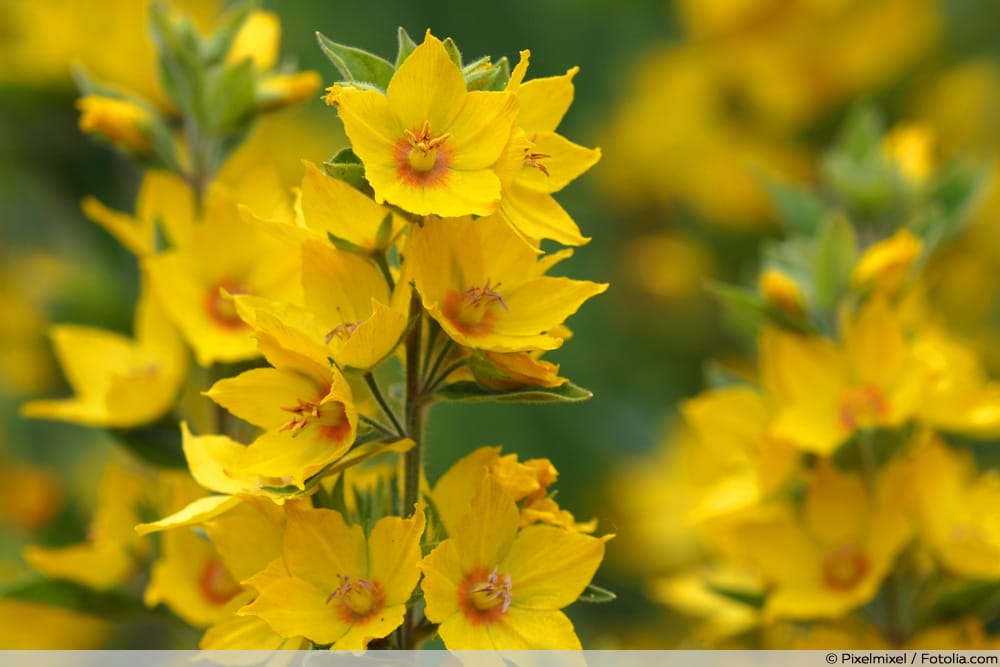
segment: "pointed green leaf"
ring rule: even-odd
[[[739,590],[714,584],[710,582],[705,582],[705,586],[712,592],[728,599],[751,607],[757,609],[762,609],[766,601],[766,596],[762,594],[753,592]]]
[[[771,179],[764,178],[762,183],[775,207],[780,222],[785,230],[793,234],[802,234],[811,237],[815,236],[827,214],[827,208],[819,197],[812,192]]]
[[[65,608],[105,618],[119,618],[148,612],[141,600],[124,594],[118,591],[96,591],[77,583],[32,576],[32,577],[9,583],[0,588],[0,598],[29,602]]]
[[[832,308],[848,285],[851,273],[857,258],[857,243],[854,228],[844,215],[836,215],[829,218],[821,230],[817,241],[813,262],[813,283],[815,287],[817,300],[821,308],[828,309]]]
[[[393,65],[376,55],[357,48],[339,44],[317,32],[317,37],[320,47],[344,78],[348,81],[358,82],[370,84],[384,91],[387,87],[395,71]]]
[[[398,41],[398,49],[395,64],[397,69],[416,48],[416,44],[404,28],[400,26],[397,31]]]
[[[450,58],[454,63],[454,64],[460,68],[462,67],[462,57],[460,51],[452,38],[449,37],[443,40],[443,45]]]
[[[211,64],[218,63],[224,60],[232,45],[233,41],[254,8],[254,3],[242,1],[234,4],[216,23],[216,28],[212,34],[206,41],[204,48],[204,55],[206,63]]]
[[[462,381],[443,386],[434,392],[435,396],[445,400],[472,402],[530,402],[534,403],[557,402],[575,402],[588,399],[593,396],[592,392],[568,382],[559,387],[551,388],[531,387],[506,391],[496,391],[485,388],[471,381]]]
[[[768,303],[758,294],[745,288],[727,284],[713,282],[706,285],[706,289],[716,298],[722,309],[726,325],[735,334],[751,341],[755,340],[760,328],[767,318],[769,313]]]
[[[503,57],[495,64],[490,67],[477,71],[467,69],[465,76],[466,85],[468,90],[502,91],[506,86],[510,77],[510,70],[508,58]]]
[[[617,595],[613,592],[593,584],[589,584],[575,601],[594,604],[599,604],[611,602],[617,599]]]

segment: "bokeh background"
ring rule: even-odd
[[[509,56],[531,48],[531,77],[556,75],[577,64],[576,99],[559,132],[581,144],[602,147],[603,161],[558,197],[591,241],[564,265],[566,275],[611,283],[612,288],[569,321],[575,337],[551,357],[568,377],[596,394],[587,403],[560,405],[439,405],[429,423],[428,474],[433,481],[461,455],[483,444],[501,444],[524,457],[548,456],[560,470],[559,501],[580,517],[598,517],[602,532],[617,532],[595,582],[618,593],[615,603],[568,609],[586,648],[664,648],[690,645],[686,620],[655,602],[645,582],[688,558],[682,518],[671,511],[677,476],[666,473],[677,402],[698,392],[717,359],[738,366],[746,351],[728,331],[704,284],[711,279],[750,284],[761,243],[778,232],[761,183],[765,177],[810,184],[819,157],[852,107],[868,102],[890,122],[920,121],[932,128],[940,159],[962,154],[993,162],[1000,144],[1000,4],[987,0],[545,0],[487,4],[451,1],[358,3],[275,0],[261,4],[282,17],[282,54],[333,82],[335,71],[317,47],[313,32],[390,57],[396,52],[396,27],[454,37],[467,56]],[[26,544],[60,545],[80,540],[87,527],[104,461],[122,455],[105,435],[81,427],[21,419],[17,407],[29,398],[68,394],[45,334],[49,323],[75,322],[129,332],[138,287],[134,259],[80,212],[81,197],[92,195],[118,210],[131,210],[141,174],[124,159],[78,132],[71,67],[78,62],[93,75],[156,97],[153,53],[146,24],[147,0],[0,0],[0,587],[27,572],[20,553]],[[957,327],[978,340],[995,376],[1000,370],[1000,349],[993,343],[1000,319],[1000,210],[995,187],[970,227],[934,270],[934,295]],[[123,647],[187,646],[195,640],[162,614],[107,623],[73,613],[0,601],[0,645]],[[290,188],[302,177],[301,158],[321,163],[346,144],[335,113],[319,100],[266,117],[251,137],[252,150],[271,154]],[[208,22],[220,2],[171,2]],[[46,632],[52,621],[64,628],[57,638]],[[30,613],[47,620],[34,626],[24,623]]]

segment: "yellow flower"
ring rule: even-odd
[[[193,192],[187,182],[177,175],[166,171],[149,170],[144,175],[137,199],[135,217],[108,208],[91,195],[83,200],[82,207],[85,215],[105,229],[128,250],[140,257],[157,252],[157,224],[161,227],[168,242],[174,244],[187,244],[195,218],[195,205]]]
[[[301,635],[337,650],[364,649],[371,640],[384,637],[402,623],[407,603],[419,578],[420,540],[425,524],[423,507],[419,504],[412,518],[386,517],[376,523],[367,539],[361,525],[348,526],[337,511],[322,509],[290,509],[283,539],[283,556],[275,560],[262,572],[244,582],[258,591],[258,597],[239,613],[261,617],[279,634],[286,637]]]
[[[438,214],[442,216],[487,215],[496,210],[500,197],[500,182],[493,168],[509,138],[517,107],[516,97],[508,92],[467,91],[462,72],[450,59],[442,43],[428,32],[422,44],[415,49],[395,73],[384,94],[375,90],[333,86],[327,100],[337,107],[353,149],[365,166],[365,173],[379,203],[386,201],[418,215]]]
[[[923,247],[922,240],[907,229],[900,229],[891,237],[873,244],[863,254],[854,268],[851,277],[852,284],[856,287],[872,286],[889,294],[897,293],[907,278],[911,268],[921,254]]]
[[[304,71],[291,74],[274,74],[263,77],[259,83],[257,91],[261,111],[268,111],[287,106],[298,104],[312,98],[322,85],[322,79],[316,71]]]
[[[21,406],[21,413],[26,417],[59,420],[94,426],[125,428],[150,423],[165,414],[171,407],[187,371],[188,361],[186,350],[149,289],[145,285],[137,307],[134,341],[116,332],[74,325],[61,325],[54,327],[51,334],[56,353],[68,381],[76,393],[76,397],[59,400],[33,400]]]
[[[897,318],[882,298],[872,298],[848,324],[840,345],[822,338],[802,336],[767,328],[760,340],[763,386],[774,399],[777,412],[772,427],[772,436],[794,443],[803,450],[827,456],[859,429],[878,427],[896,428],[914,416],[926,389],[926,372],[916,359]]]
[[[77,100],[77,107],[80,111],[79,127],[82,132],[98,134],[117,146],[136,153],[144,153],[152,147],[151,128],[153,119],[149,112],[137,104],[128,100],[97,95],[87,95]]]
[[[559,366],[537,358],[537,355],[527,352],[517,352],[503,353],[487,351],[483,353],[483,359],[469,365],[477,383],[486,387],[499,390],[512,390],[527,387],[539,387],[552,388],[562,386],[568,379],[558,376]]]
[[[559,610],[576,600],[588,584],[603,557],[604,543],[613,536],[597,538],[551,526],[537,525],[518,530],[520,519],[517,505],[495,479],[485,478],[468,511],[446,540],[436,547],[421,563],[426,617],[439,625],[438,632],[448,649],[459,650],[580,649],[580,643],[568,618]]]
[[[911,471],[913,488],[920,491],[912,494],[915,506],[919,533],[947,570],[959,575],[976,579],[993,580],[1000,576],[1000,521],[996,509],[1000,500],[1000,475],[994,469],[977,474],[973,460],[968,456],[955,451],[934,438],[929,438],[914,452]]]
[[[871,600],[912,532],[906,517],[902,467],[888,468],[879,479],[875,490],[867,489],[859,477],[837,471],[831,464],[822,463],[813,474],[800,514],[785,505],[761,511],[731,528],[732,551],[754,566],[769,586],[764,612],[766,618],[818,619],[839,617]]]
[[[217,381],[206,394],[234,415],[265,430],[243,453],[228,472],[230,476],[241,477],[256,475],[272,478],[304,488],[305,480],[344,455],[354,442],[357,422],[357,414],[348,382],[339,372],[332,368],[320,373],[309,367],[291,363],[272,368],[251,369],[238,376]]]
[[[540,522],[582,532],[592,532],[596,527],[596,520],[581,524],[577,524],[572,514],[558,506],[549,494],[548,488],[558,478],[558,472],[549,459],[530,459],[519,463],[517,454],[500,455],[501,447],[480,447],[456,462],[435,484],[431,496],[446,529],[450,532],[459,526],[479,489],[491,479],[498,483],[513,500],[521,504],[521,526],[529,525]]]
[[[149,500],[149,479],[143,476],[116,466],[107,466],[100,485],[96,508],[86,541],[69,546],[53,548],[30,546],[25,549],[24,558],[34,569],[51,578],[70,580],[94,589],[107,590],[121,586],[136,570],[149,546],[133,529],[139,518],[141,504]]]
[[[920,123],[905,123],[893,128],[882,140],[882,151],[896,166],[902,176],[912,185],[919,186],[926,182],[933,172],[934,164],[934,133],[928,126]]]
[[[698,520],[729,514],[761,503],[787,482],[798,466],[798,453],[792,443],[771,436],[768,430],[773,411],[762,395],[753,388],[738,385],[709,391],[683,403],[680,410],[699,443],[702,455],[715,463],[712,479],[702,480],[700,498],[691,509],[690,518]]]
[[[722,594],[719,590],[736,591],[752,596],[763,594],[763,586],[758,579],[741,569],[707,565],[675,575],[657,578],[650,582],[649,594],[652,599],[670,606],[699,620],[693,631],[694,637],[709,648],[718,648],[719,642],[749,631],[761,624],[761,614],[758,609]]]
[[[543,275],[551,266],[568,256],[569,250],[542,258],[497,216],[481,219],[432,219],[413,231],[406,256],[417,289],[427,310],[454,341],[467,347],[498,352],[511,352],[558,348],[563,339],[551,333],[587,299],[606,290],[608,285]]]
[[[281,34],[281,27],[278,15],[272,12],[256,10],[250,13],[240,27],[230,46],[225,58],[225,65],[235,65],[247,59],[252,61],[255,69],[262,71],[273,69],[277,63],[279,52],[278,48]]]
[[[555,131],[575,96],[572,81],[579,68],[572,68],[565,75],[535,79],[522,83],[528,64],[529,51],[521,51],[521,59],[508,84],[507,90],[517,95],[519,110],[514,123],[516,129],[497,167],[502,183],[500,214],[520,233],[535,244],[541,239],[552,239],[565,245],[580,245],[590,240],[582,236],[576,224],[550,194],[560,190],[596,163],[601,156],[600,149],[588,149],[569,141]]]
[[[241,218],[235,198],[220,186],[215,186],[208,192],[203,219],[193,227],[189,237],[175,248],[158,255],[144,257],[143,264],[154,290],[194,351],[200,365],[208,366],[215,362],[239,361],[257,357],[257,350],[248,327],[239,317],[228,295],[251,294],[273,298],[291,299],[298,295],[299,259],[297,250],[280,243],[255,226],[246,224]]]
[[[12,599],[0,599],[0,645],[5,651],[22,650],[97,650],[104,647],[113,625],[107,620],[62,607]]]
[[[370,259],[355,254],[337,250],[325,241],[307,240],[301,243],[303,306],[247,296],[236,296],[234,300],[237,313],[255,329],[266,329],[274,334],[278,343],[312,358],[317,364],[325,365],[330,358],[342,369],[367,370],[378,364],[396,348],[406,328],[408,320],[406,314],[386,305],[392,300],[386,279]]]
[[[768,302],[782,311],[794,316],[800,316],[805,312],[806,298],[801,286],[786,274],[779,270],[772,268],[764,270],[759,278],[758,289]]]

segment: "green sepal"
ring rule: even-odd
[[[611,602],[617,599],[617,595],[613,592],[607,589],[589,583],[577,599],[576,602],[595,604],[601,604]]]
[[[818,305],[823,309],[832,309],[847,288],[858,255],[857,242],[854,229],[849,220],[842,213],[828,218],[817,239],[813,257],[813,284]]]
[[[370,252],[365,248],[361,247],[346,239],[339,237],[328,231],[327,234],[328,239],[338,250],[367,256]]]
[[[935,249],[951,240],[963,230],[987,192],[992,178],[992,170],[988,168],[980,168],[971,170],[967,167],[955,164],[950,166],[941,173],[932,187],[929,199],[930,204],[910,223],[909,227],[923,239],[925,257],[931,255]]]
[[[392,64],[378,56],[366,51],[334,42],[318,31],[316,35],[320,47],[346,81],[365,83],[369,84],[383,91],[387,88],[395,70]]]
[[[531,403],[576,402],[586,400],[593,396],[592,392],[567,381],[561,386],[552,388],[530,387],[506,391],[496,391],[485,388],[472,381],[462,381],[443,386],[434,392],[434,397],[452,401],[477,402],[522,402]]]
[[[769,306],[764,298],[755,292],[742,287],[711,281],[706,286],[707,291],[719,302],[726,325],[733,333],[750,341],[755,340],[760,329],[770,312]]]
[[[453,39],[450,37],[444,39],[442,43],[449,57],[457,67],[462,68],[462,58],[461,53]]]
[[[986,581],[953,580],[939,586],[926,603],[920,606],[916,621],[917,628],[921,629],[976,614],[977,611],[995,609],[1000,600],[1000,580]]]
[[[226,133],[238,130],[251,119],[256,106],[255,93],[255,71],[252,61],[246,60],[227,68],[217,67],[209,71],[205,79],[206,103],[208,126],[220,133]]]
[[[96,617],[107,618],[133,617],[137,614],[146,614],[150,611],[140,600],[115,590],[107,591],[97,591],[77,583],[69,581],[49,579],[37,576],[32,577],[9,583],[0,588],[0,599],[7,599],[53,606],[82,612]]]
[[[705,587],[710,591],[732,601],[757,609],[763,609],[766,601],[766,596],[762,594],[727,587],[709,582],[705,582]]]
[[[471,65],[463,69],[467,90],[500,91],[504,90],[510,78],[510,71],[509,60],[503,56],[497,63],[491,64],[488,68],[477,70]],[[483,61],[489,62],[489,58],[484,58]]]
[[[404,28],[400,26],[397,31],[398,43],[398,47],[395,65],[397,69],[415,49],[417,45]]]
[[[765,177],[762,181],[765,189],[776,210],[779,221],[784,229],[791,234],[798,234],[814,237],[820,228],[828,210],[823,201],[815,193]]]
[[[155,466],[169,468],[187,468],[187,462],[183,452],[181,434],[176,422],[168,419],[143,427],[127,429],[112,429],[108,431],[120,445],[141,459]]]
[[[704,366],[703,374],[705,381],[707,387],[711,389],[722,389],[732,387],[745,386],[749,386],[747,380],[737,375],[732,371],[724,366],[716,360],[708,360]]]
[[[376,232],[375,241],[375,248],[386,248],[392,241],[392,237],[394,216],[388,212],[381,222]]]
[[[373,191],[366,179],[364,167],[361,161],[350,148],[345,148],[334,155],[330,160],[323,163],[324,171],[327,175],[345,182],[366,195],[373,196]]]

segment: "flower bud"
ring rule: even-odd
[[[98,134],[117,146],[136,153],[145,153],[150,151],[152,147],[151,127],[153,120],[149,112],[135,103],[128,100],[97,95],[88,95],[77,100],[77,107],[80,111],[79,127],[82,132]]]

